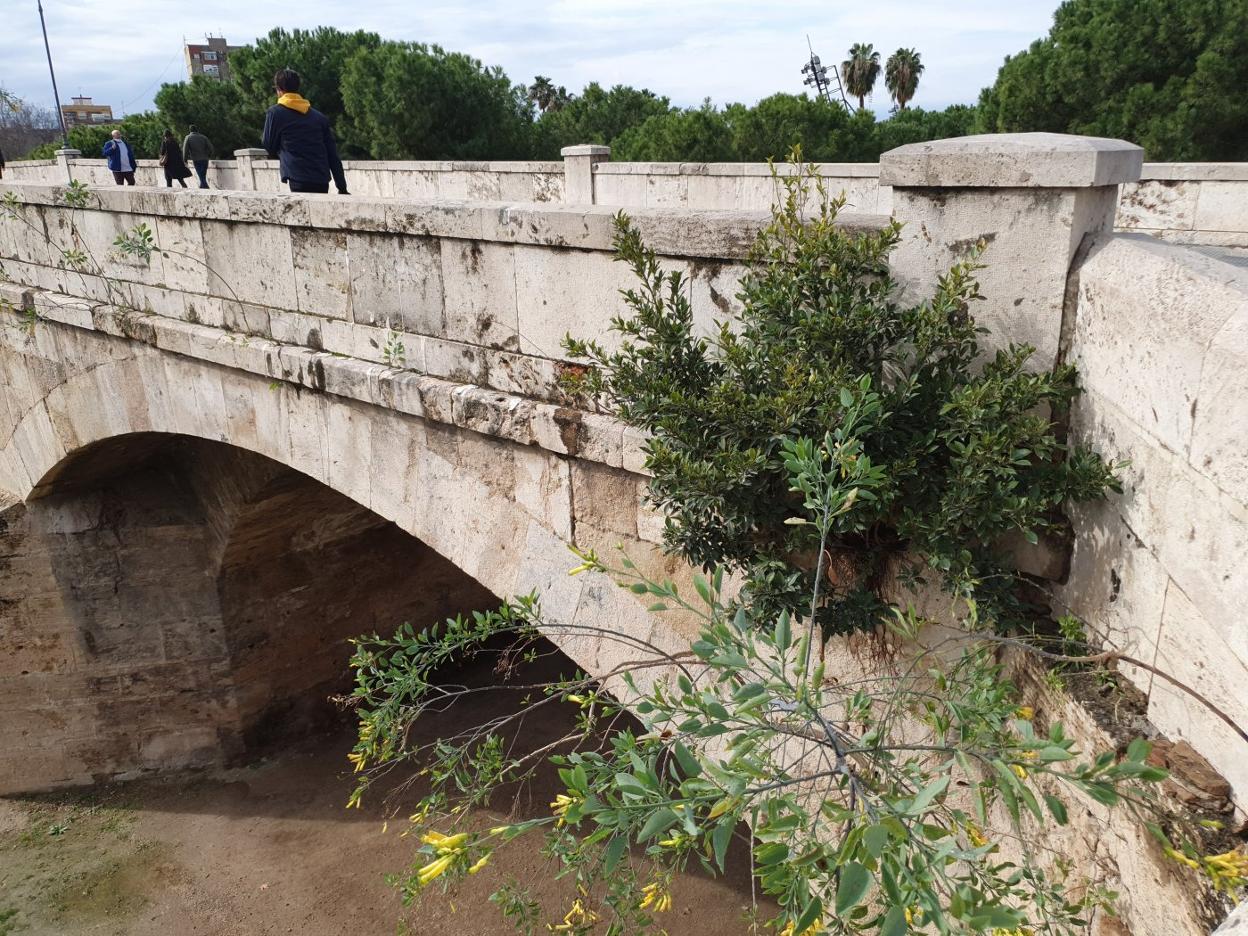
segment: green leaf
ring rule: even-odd
[[[1066,825],[1068,821],[1068,816],[1066,808],[1062,802],[1054,796],[1046,793],[1044,797],[1045,802],[1050,812],[1059,825]]]
[[[725,858],[727,849],[731,841],[734,825],[734,821],[723,821],[712,831],[712,843],[716,864],[722,872],[725,868]]]
[[[623,835],[614,835],[610,841],[605,851],[604,862],[604,873],[609,876],[613,871],[627,848],[628,843],[627,838]]]
[[[892,906],[886,915],[879,931],[879,936],[905,936],[907,931],[906,908],[901,906]]]
[[[822,901],[817,898],[813,898],[806,906],[794,925],[794,933],[804,933],[818,921],[822,918],[823,912],[823,906]]]
[[[840,880],[837,888],[835,905],[837,915],[842,915],[862,901],[869,891],[873,881],[873,877],[866,867],[857,862],[850,862],[843,867],[840,872]]]
[[[866,829],[863,839],[865,846],[872,857],[878,860],[883,853],[891,836],[888,828],[881,824],[874,824]]]
[[[1131,762],[1140,763],[1145,762],[1152,749],[1151,743],[1143,738],[1137,738],[1130,742],[1126,754],[1126,759]]]
[[[981,930],[991,928],[1012,929],[1018,926],[1022,920],[1021,915],[1015,911],[999,906],[982,908],[967,921],[972,928]]]
[[[697,760],[684,744],[678,740],[673,743],[673,751],[684,775],[691,778],[700,776],[702,772],[701,766]]]
[[[672,809],[663,807],[651,814],[639,833],[637,839],[639,843],[644,842],[667,830],[680,820]]]
[[[854,398],[852,393],[848,388],[842,387],[839,394],[839,401],[842,407],[846,409],[850,408],[854,402]]]
[[[936,778],[929,782],[916,796],[906,811],[910,815],[919,815],[928,807],[935,798],[947,788],[950,780],[949,774]]]
[[[791,645],[791,635],[790,618],[787,612],[780,615],[775,628],[773,636],[773,643],[779,653],[783,654],[788,650]]]

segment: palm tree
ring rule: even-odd
[[[924,70],[919,54],[914,49],[900,48],[887,60],[885,71],[885,82],[899,110],[905,109],[906,105],[915,95],[920,77]]]
[[[555,92],[553,84],[548,77],[537,75],[528,90],[528,97],[537,106],[540,111],[545,111],[551,102]]]
[[[569,94],[563,86],[555,87],[548,77],[539,75],[534,78],[533,84],[528,88],[528,97],[538,108],[543,113],[552,110],[557,110],[569,102]]]
[[[871,93],[880,72],[880,54],[873,49],[873,44],[855,43],[849,51],[849,58],[842,63],[841,69],[843,82],[847,91],[858,98],[860,111],[865,109],[865,97]]]

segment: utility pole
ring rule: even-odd
[[[811,44],[809,35],[807,35],[808,45],[810,52],[810,60],[802,67],[801,72],[806,76],[803,83],[814,88],[818,96],[829,103],[833,103],[832,92],[832,85],[828,78],[828,68],[822,65],[820,59],[814,52]],[[845,96],[838,69],[833,68],[833,76],[835,80],[835,90],[840,99],[840,103],[848,110],[853,110]]]
[[[59,118],[62,134],[62,149],[69,150],[67,127],[63,110],[61,106],[49,44],[44,13],[41,0],[37,0],[37,5],[49,68],[50,75],[54,93],[54,105]],[[69,160],[65,160],[67,167]]]

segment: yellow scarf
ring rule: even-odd
[[[278,104],[303,114],[307,113],[311,107],[310,102],[297,93],[287,92],[279,96],[277,100]]]

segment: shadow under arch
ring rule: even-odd
[[[153,771],[226,764],[253,755],[333,719],[329,695],[349,687],[347,638],[496,605],[497,597],[428,546],[338,491],[267,457],[225,444],[183,435],[145,432],[114,437],[79,448],[38,481],[27,501],[6,510],[0,538],[10,559],[0,567],[6,601],[0,608],[0,632],[12,651],[10,665],[0,669],[1,724],[9,744],[0,775],[0,792],[14,792],[134,776]]]

